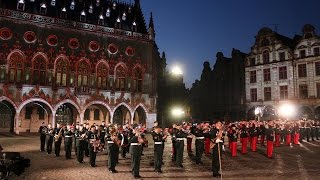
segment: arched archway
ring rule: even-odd
[[[44,100],[40,99],[31,99],[27,101],[26,101],[20,105],[17,111],[18,118],[16,123],[18,123],[19,132],[37,132],[39,127],[42,123],[43,122],[47,125],[48,123],[52,123],[53,112],[50,104]]]
[[[15,108],[9,101],[3,100],[4,101],[0,101],[0,131],[5,132],[9,132],[13,133],[14,131],[14,121],[15,115],[16,113]]]
[[[55,124],[59,123],[65,125],[70,124],[75,124],[78,122],[80,122],[80,113],[79,109],[74,103],[67,101],[66,102],[58,104],[56,107],[55,120]]]
[[[308,119],[313,118],[313,114],[312,109],[306,106],[303,106],[299,108],[298,111],[298,118],[306,118]]]
[[[131,114],[129,108],[122,104],[123,105],[121,105],[117,107],[116,108],[113,115],[113,119],[112,123],[114,124],[123,125],[127,123],[131,124]]]
[[[103,122],[108,124],[111,123],[111,116],[112,118],[111,112],[112,112],[110,107],[105,103],[100,101],[95,101],[88,104],[84,107],[84,118],[83,120],[87,123],[92,124],[94,123],[99,124],[103,123]]]
[[[147,115],[146,111],[140,106],[138,106],[135,111],[134,114],[133,120],[133,124],[139,124],[146,125]]]
[[[247,114],[247,118],[248,120],[252,120],[256,118],[255,111],[255,107],[252,107],[252,108],[248,110]]]

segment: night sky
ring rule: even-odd
[[[145,15],[147,25],[148,25],[151,10],[153,12],[157,42],[160,52],[164,51],[166,52],[168,68],[174,64],[179,64],[183,67],[186,86],[190,88],[195,80],[200,78],[204,61],[209,61],[212,68],[215,62],[217,51],[223,52],[226,57],[230,57],[232,48],[238,49],[246,53],[248,53],[255,40],[254,38],[260,28],[267,26],[274,30],[277,25],[277,32],[292,38],[296,34],[301,34],[303,25],[307,23],[314,25],[319,35],[320,23],[320,0],[211,0],[141,0],[141,5]]]

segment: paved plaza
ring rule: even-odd
[[[223,156],[223,179],[306,179],[315,180],[320,179],[320,141],[314,141],[312,142],[304,142],[303,145],[295,145],[291,147],[282,145],[281,147],[275,149],[274,159],[267,159],[264,154],[266,148],[259,145],[257,153],[250,152],[246,155],[241,155],[238,150],[238,157],[231,158],[228,149]],[[86,163],[82,164],[77,164],[75,154],[71,160],[66,160],[64,156],[56,157],[52,154],[49,155],[44,152],[39,152],[39,140],[38,136],[21,135],[23,136],[0,136],[0,144],[4,147],[5,151],[20,151],[23,157],[31,159],[31,166],[19,177],[14,175],[9,179],[45,180],[64,179],[62,180],[87,179],[129,180],[133,178],[130,172],[130,158],[124,159],[120,157],[119,163],[116,168],[120,172],[116,174],[112,174],[107,171],[106,162],[107,156],[103,153],[99,153],[97,157],[97,168],[91,168],[88,162],[88,158],[84,158]],[[158,174],[154,172],[150,162],[153,156],[153,142],[149,139],[149,148],[144,149],[144,156],[142,157],[141,172],[142,179],[220,179],[212,177],[210,156],[203,156],[204,165],[196,165],[191,156],[184,152],[184,169],[176,168],[171,160],[171,143],[167,142],[165,148],[163,174]],[[147,137],[151,140],[151,135]],[[64,155],[64,151],[62,151],[61,155]]]

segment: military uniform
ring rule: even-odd
[[[317,140],[319,140],[320,134],[320,123],[318,120],[316,124],[315,136]]]
[[[72,144],[73,142],[73,132],[72,134],[71,130],[68,130],[68,129],[64,131],[64,139],[65,139],[64,143],[65,147],[66,159],[71,159]]]
[[[312,127],[311,122],[308,122],[305,129],[306,139],[307,137],[307,142],[311,141],[310,140],[311,134],[311,125]]]
[[[142,177],[139,175],[140,167],[140,163],[142,151],[142,145],[139,143],[138,138],[137,136],[133,136],[130,140],[130,149],[132,168],[132,173],[135,178],[137,178]]]
[[[204,152],[204,135],[203,130],[199,128],[195,128],[193,131],[193,133],[195,137],[195,143],[196,155],[195,159],[196,157],[196,164],[203,164],[202,159],[201,161],[202,157],[202,156]]]
[[[162,173],[161,167],[162,167],[163,150],[163,145],[164,141],[163,137],[164,137],[162,133],[161,132],[159,133],[154,132],[153,134],[154,146],[154,167],[156,172],[161,173]]]
[[[234,127],[235,127],[234,124],[228,132],[228,136],[230,141],[229,143],[231,143],[230,149],[232,157],[236,157],[237,155],[237,141],[238,137],[237,133],[235,129],[232,129],[233,126]]]
[[[247,150],[248,138],[248,132],[247,128],[243,125],[241,128],[240,132],[240,136],[242,145],[241,153],[243,154],[247,154]]]
[[[117,162],[117,157],[119,156],[118,153],[119,147],[116,141],[111,137],[112,135],[108,134],[110,135],[107,135],[106,141],[108,149],[108,167],[109,171],[113,172],[111,173],[116,173],[117,171],[115,169]],[[117,136],[116,134],[113,136]]]
[[[52,150],[53,139],[54,135],[53,132],[53,128],[47,128],[46,135],[46,150],[48,154],[51,154]]]
[[[175,151],[176,157],[176,166],[179,167],[183,167],[182,162],[183,164],[183,159],[184,145],[184,141],[187,136],[187,134],[181,130],[177,130],[175,133],[175,137],[176,139],[175,143],[176,153]]]
[[[40,126],[38,132],[39,134],[40,132],[40,151],[44,151],[45,149],[46,134],[47,128],[46,126]]]
[[[75,139],[76,143],[75,145],[77,146],[77,150],[76,157],[77,155],[77,160],[79,163],[83,163],[84,154],[85,138],[81,137],[85,134],[85,131],[84,130],[80,131],[79,129],[75,131]]]
[[[222,145],[222,141],[213,141],[215,142],[210,142],[215,144],[213,148],[212,149],[212,166],[213,176],[215,177],[220,175],[219,172],[220,169],[219,156],[221,157]],[[210,134],[210,140],[212,141],[218,137],[219,131],[218,129],[214,128],[210,131],[209,136]],[[220,155],[219,153],[220,151]]]
[[[93,146],[90,142],[90,141],[99,140],[98,135],[97,137],[97,133],[93,133],[92,131],[87,131],[87,137],[89,142],[88,145],[89,152],[90,162],[91,167],[96,167],[96,151],[95,153],[94,148]]]
[[[267,146],[267,156],[268,158],[272,158],[273,152],[273,147],[274,135],[274,131],[273,127],[269,126],[266,130]]]
[[[58,140],[54,142],[55,152],[56,157],[59,157],[60,156],[60,152],[62,140],[62,136],[63,132],[62,127],[58,128],[55,128],[54,131],[54,136],[58,136],[61,129],[61,135],[58,139]]]
[[[172,139],[171,137],[172,145],[172,161],[176,161],[176,150],[177,152],[176,147],[176,138],[175,134],[177,130],[176,128],[173,128],[171,132]]]

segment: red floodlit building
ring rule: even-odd
[[[65,124],[80,123],[101,124],[102,122],[122,124],[129,123],[140,123],[150,127],[156,119],[157,81],[157,63],[160,59],[157,46],[155,42],[155,35],[152,14],[150,20],[149,27],[146,26],[139,0],[135,0],[133,4],[110,0],[104,1],[94,0],[90,1],[76,0],[57,1],[53,0],[38,1],[32,0],[1,0],[0,6],[0,131],[23,132],[36,132],[42,122],[55,124],[59,122]]]

